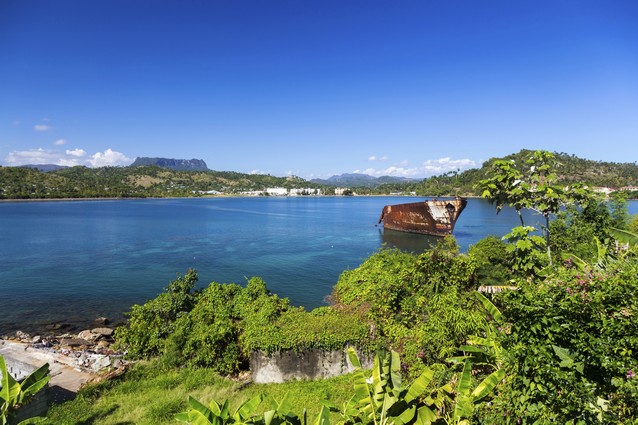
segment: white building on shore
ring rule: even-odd
[[[289,195],[292,196],[316,195],[321,195],[321,189],[313,188],[293,188],[289,190]]]
[[[280,187],[276,187],[272,188],[267,188],[265,192],[270,196],[287,196],[288,194],[288,189]]]

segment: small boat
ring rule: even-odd
[[[378,223],[383,222],[384,229],[438,236],[445,236],[451,234],[458,218],[467,204],[467,200],[457,196],[455,199],[445,200],[439,200],[435,199],[419,202],[384,206]]]

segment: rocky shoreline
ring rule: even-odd
[[[32,334],[22,331],[17,331],[12,335],[3,336],[0,339],[11,342],[23,344],[25,346],[24,350],[36,350],[44,354],[48,354],[56,358],[60,357],[65,360],[64,363],[90,373],[105,374],[109,375],[113,373],[118,374],[124,371],[129,363],[123,359],[125,352],[112,348],[114,327],[109,326],[109,320],[103,317],[94,320],[93,325],[90,329],[85,329],[77,333],[66,332],[57,334],[54,329],[47,327],[44,331]],[[59,330],[64,331],[65,326],[61,326]]]

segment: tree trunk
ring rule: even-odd
[[[545,228],[546,235],[546,239],[547,253],[550,266],[551,264],[552,266],[552,261],[550,243],[550,239],[549,218],[549,214],[545,214],[546,226],[546,230]]]

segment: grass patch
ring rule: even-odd
[[[207,405],[213,399],[219,402],[229,398],[232,408],[239,406],[242,402],[261,393],[266,393],[280,401],[287,392],[291,393],[300,411],[295,413],[301,416],[305,407],[310,421],[319,413],[322,399],[340,405],[349,399],[353,391],[352,377],[347,376],[315,381],[296,381],[280,384],[245,384],[221,377],[208,369],[195,369],[191,368],[171,369],[161,368],[158,361],[139,363],[121,377],[84,388],[74,400],[51,407],[45,424],[74,425],[103,424],[107,425],[142,424],[175,424],[174,414],[187,409],[187,399],[189,394]],[[258,413],[269,409],[263,402]]]

